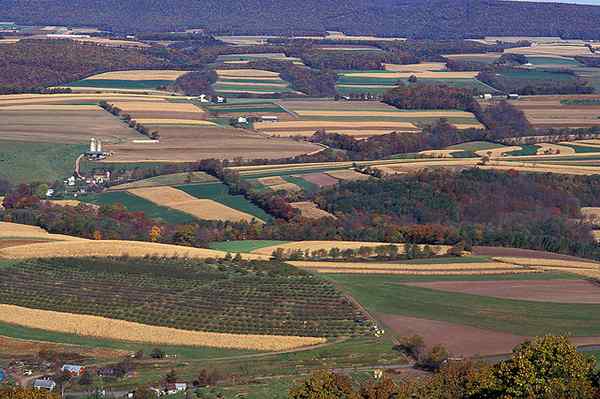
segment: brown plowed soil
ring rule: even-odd
[[[546,252],[533,250],[511,248],[493,247],[475,246],[472,251],[474,255],[478,256],[499,257],[514,257],[527,258],[550,259],[564,260],[597,263],[591,260],[565,255]]]
[[[445,291],[487,296],[502,298],[544,302],[567,303],[600,304],[600,285],[584,280],[546,280],[514,281],[447,281],[415,283],[408,283],[407,285]]]
[[[336,179],[324,173],[313,173],[309,174],[299,175],[301,178],[320,187],[327,187],[336,185],[338,183],[338,179]]]
[[[421,335],[428,347],[438,344],[445,346],[451,356],[473,357],[478,356],[490,356],[510,353],[514,347],[531,337],[517,335],[509,333],[500,332],[440,321],[385,314],[377,314],[378,319],[384,322],[386,326],[399,336]],[[600,344],[600,337],[572,337],[571,342],[577,345],[593,345]]]

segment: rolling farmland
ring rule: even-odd
[[[568,332],[573,334],[572,341],[581,344],[600,343],[600,332],[597,319],[598,303],[573,297],[572,287],[587,284],[573,275],[553,273],[526,273],[503,275],[422,275],[418,276],[365,274],[326,274],[327,278],[333,280],[351,294],[397,336],[422,335],[428,345],[444,344],[452,355],[461,356],[490,355],[510,352],[513,347],[531,335],[558,334]],[[519,293],[527,292],[526,297],[519,297]]]
[[[443,84],[450,86],[473,89],[479,93],[494,91],[494,89],[475,78],[478,72],[455,72],[443,70],[438,63],[427,63],[425,68],[418,64],[411,68],[407,65],[400,67],[389,66],[383,71],[379,70],[367,71],[345,71],[338,74],[338,79],[336,87],[338,92],[343,95],[348,95],[354,93],[368,93],[379,95],[396,86],[398,81],[408,83],[408,79],[412,76],[416,77],[418,82],[425,83]]]
[[[77,91],[104,90],[108,90],[147,91],[145,90],[155,91],[171,84],[179,77],[187,73],[187,71],[163,70],[131,70],[129,71],[109,72],[91,76],[81,80],[72,83],[65,86]]]
[[[251,69],[217,69],[218,80],[213,86],[215,91],[220,94],[226,95],[247,94],[272,94],[290,92],[294,91],[289,87],[289,83],[281,79],[278,73],[268,71]]]
[[[575,128],[578,127],[587,127],[600,126],[600,106],[592,104],[594,99],[599,99],[600,97],[592,95],[582,95],[580,96],[546,96],[524,97],[517,101],[511,102],[514,106],[523,111],[530,122],[535,127],[545,128],[552,127],[556,128],[567,127]]]
[[[254,124],[254,128],[269,135],[285,137],[294,136],[312,136],[318,129],[349,135],[356,138],[365,138],[375,135],[386,134],[393,131],[410,132],[418,133],[423,125],[433,123],[441,118],[445,118],[459,128],[476,127],[482,127],[472,113],[458,111],[405,111],[380,103],[371,103],[336,101],[301,101],[281,100],[279,104],[297,118],[278,122],[260,122]]]
[[[210,264],[195,260],[160,258],[70,258],[55,258],[43,260],[28,260],[4,264],[11,272],[9,278],[3,279],[0,300],[3,304],[80,315],[95,316],[181,330],[209,333],[244,334],[248,337],[219,337],[230,343],[210,339],[213,335],[204,336],[200,335],[190,342],[201,346],[218,346],[268,350],[302,346],[324,342],[320,339],[295,340],[289,337],[332,337],[356,333],[364,330],[354,319],[364,317],[331,284],[312,277],[303,271],[281,264],[260,262],[241,264],[233,262]],[[97,336],[119,334],[116,328],[96,319],[90,326],[98,326],[81,332],[86,335],[95,330]],[[153,342],[152,335],[140,336],[138,327],[129,333],[121,332],[119,339],[146,340]],[[173,332],[171,344],[182,343],[186,335]],[[155,337],[164,341],[168,338],[167,331],[156,331]],[[23,316],[15,312],[16,323],[25,323]],[[253,335],[276,336],[273,340],[261,339]],[[47,328],[61,327],[49,322]],[[55,290],[56,284],[62,287],[60,291]],[[9,312],[2,321],[11,317]],[[80,295],[81,290],[86,292],[85,296]]]

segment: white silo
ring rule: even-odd
[[[95,138],[91,138],[90,145],[90,152],[93,153],[97,151],[97,143]]]
[[[97,152],[102,152],[102,143],[100,139],[97,139],[97,143],[96,148],[97,148]]]

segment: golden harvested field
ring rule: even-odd
[[[381,111],[361,110],[359,109],[353,110],[349,106],[349,110],[329,110],[325,109],[321,110],[296,110],[293,112],[300,116],[337,116],[341,117],[348,116],[377,116],[382,117],[415,118],[449,118],[453,117],[464,118],[474,118],[473,114],[469,112],[459,111],[432,110],[428,111],[403,111],[397,110]]]
[[[564,102],[570,100],[599,100],[600,96],[596,95],[552,95],[548,96],[527,96],[515,101],[511,101],[511,104],[523,111],[531,124],[535,127],[554,127],[558,128],[565,127],[590,127],[600,125],[600,108],[596,105],[574,104],[565,104]]]
[[[110,101],[124,101],[151,102],[159,100],[164,100],[165,96],[126,94],[113,93],[99,94],[95,93],[83,94],[54,94],[50,95],[32,94],[8,95],[0,96],[0,109],[11,106],[36,105],[77,105],[78,103],[97,102],[103,100]]]
[[[99,107],[95,105],[63,105],[41,104],[35,104],[33,105],[19,105],[5,106],[0,109],[3,111],[93,111],[98,110]]]
[[[110,162],[148,162],[157,161],[190,162],[209,158],[232,159],[236,158],[251,159],[276,159],[284,157],[291,157],[323,149],[322,147],[306,142],[299,142],[287,139],[268,138],[261,134],[247,130],[213,126],[191,125],[162,125],[159,130],[161,135],[160,143],[154,144],[145,144],[125,143],[114,145],[105,145],[106,149],[116,153],[110,158]]]
[[[173,256],[186,257],[198,259],[215,258],[223,258],[227,253],[208,249],[145,242],[114,240],[91,240],[75,239],[77,240],[33,244],[25,246],[13,247],[0,250],[0,258],[17,259],[64,257],[117,257],[125,255],[136,257],[143,257],[147,255]],[[245,254],[244,259],[268,260],[269,256],[258,254]]]
[[[367,129],[363,128],[357,129],[337,128],[335,129],[327,129],[333,132],[339,132],[357,139],[364,139],[369,137],[388,134],[393,131],[397,132],[418,133],[419,129]],[[309,130],[292,130],[288,131],[284,130],[280,131],[264,131],[264,133],[274,137],[286,138],[299,136],[302,137],[308,137],[313,136],[317,129],[313,129]]]
[[[506,49],[505,52],[514,54],[537,55],[553,55],[571,57],[575,56],[590,55],[592,54],[588,48],[582,44],[578,45],[540,44],[530,47],[522,47]]]
[[[435,158],[453,158],[451,154],[463,152],[460,150],[452,149],[454,150],[427,150],[419,152],[419,154]]]
[[[266,177],[257,179],[259,183],[265,186],[274,191],[278,191],[282,190],[292,192],[303,191],[298,185],[288,182],[281,177],[276,176],[274,177]]]
[[[446,70],[446,64],[442,62],[429,62],[431,63],[409,64],[384,64],[385,71],[402,72],[412,72],[435,71],[442,71]]]
[[[347,170],[340,170],[325,172],[328,175],[334,178],[345,181],[356,181],[367,180],[374,177],[369,175],[355,171],[357,170],[349,169]]]
[[[271,255],[273,251],[279,248],[286,250],[295,250],[299,249],[304,250],[326,250],[328,251],[333,248],[337,248],[341,250],[348,249],[357,249],[361,247],[367,247],[374,248],[380,246],[393,245],[389,243],[377,242],[340,241],[294,241],[296,242],[291,242],[258,249],[250,252],[254,254]],[[440,255],[445,254],[450,248],[451,246],[439,245],[437,246],[430,246],[433,252]],[[399,253],[404,253],[404,244],[392,244],[397,246],[399,250]],[[425,246],[421,246],[422,249]]]
[[[57,234],[51,234],[39,227],[0,221],[0,238],[20,238],[67,241],[88,241],[81,238]]]
[[[54,110],[49,107],[44,110],[7,110],[0,107],[0,138],[6,140],[43,142],[72,144],[89,142],[90,137],[96,137],[106,143],[124,141],[139,138],[139,134],[97,106],[90,110]]]
[[[566,154],[574,154],[577,152],[573,148],[562,145],[548,143],[535,144],[541,148],[537,151],[539,155],[545,155]]]
[[[501,57],[503,53],[473,53],[471,54],[451,54],[443,55],[445,58],[461,60],[466,59],[475,61],[486,62],[492,62]]]
[[[553,267],[557,267],[573,269],[587,269],[600,271],[600,264],[592,261],[587,262],[585,261],[577,261],[557,259],[521,258],[520,257],[498,257],[493,259],[500,262],[526,266]]]
[[[503,155],[509,152],[522,150],[522,146],[507,146],[505,147],[497,148],[485,150],[476,151],[475,153],[481,157],[486,156],[490,156],[490,158],[497,158],[505,156]]]
[[[173,102],[166,101],[162,99],[156,99],[156,101],[112,101],[111,105],[118,107],[127,113],[142,112],[171,112],[194,113],[204,114],[206,112],[191,103]]]
[[[81,203],[80,201],[76,200],[50,200],[49,202],[53,205],[64,206],[78,207]],[[90,206],[90,204],[85,204],[88,206]]]
[[[215,122],[211,122],[206,120],[184,119],[173,119],[163,118],[165,119],[157,118],[139,118],[135,120],[140,124],[147,125],[187,125],[210,126],[216,126]]]
[[[266,80],[271,80],[279,77],[279,73],[269,71],[253,69],[217,69],[215,71],[220,78],[224,77],[245,78],[255,80],[260,80],[262,77]]]
[[[0,304],[0,321],[36,329],[73,334],[103,339],[108,339],[168,345],[199,346],[222,348],[248,349],[270,351],[285,350],[318,344],[326,342],[325,338],[231,334],[181,330],[165,327],[153,326],[101,317],[31,309],[10,305]]]
[[[259,122],[254,124],[255,128],[260,130],[277,131],[277,129],[292,129],[296,128],[300,129],[313,128],[317,129],[321,128],[340,129],[348,128],[352,129],[377,127],[395,129],[407,129],[416,128],[416,126],[410,122],[380,121],[366,121],[362,122],[346,121],[329,121],[302,120],[298,121],[284,121],[275,123],[269,122]]]
[[[126,40],[120,40],[107,38],[95,37],[88,38],[78,38],[70,39],[79,42],[94,43],[98,45],[117,47],[122,47],[145,48],[150,47],[150,45],[141,42]]]
[[[345,73],[342,75],[346,77],[367,78],[381,78],[383,77],[391,79],[406,79],[413,75],[418,78],[437,79],[471,79],[477,76],[478,72],[474,71],[460,72],[447,72],[425,71],[419,72],[392,72],[384,74],[369,72],[357,72]]]
[[[224,220],[237,222],[257,220],[256,217],[228,207],[215,201],[207,199],[199,199],[190,195],[183,191],[170,187],[146,187],[126,190],[130,193],[159,205],[167,207],[181,211],[203,220]]]
[[[309,219],[319,219],[327,217],[335,218],[335,216],[330,213],[319,208],[314,202],[308,201],[300,202],[289,203],[292,207],[300,211],[302,217]]]
[[[499,262],[461,263],[457,260],[457,263],[432,264],[388,263],[364,262],[336,262],[314,261],[293,261],[287,262],[294,266],[308,270],[314,271],[325,274],[339,273],[350,274],[382,274],[405,275],[465,275],[498,274],[536,273],[540,271]]]
[[[156,80],[175,80],[181,76],[189,72],[190,71],[164,70],[130,70],[126,71],[121,71],[109,72],[91,76],[86,79],[99,80],[129,80],[133,81]]]

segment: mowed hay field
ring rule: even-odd
[[[555,127],[553,128],[569,127],[574,128],[600,126],[600,96],[590,95],[581,95],[577,96],[538,96],[524,97],[510,103],[520,110],[524,112],[528,120],[535,127],[544,128]],[[598,101],[598,104],[593,104],[594,101]],[[590,101],[590,105],[585,103]]]
[[[245,349],[268,351],[286,350],[320,344],[326,342],[325,338],[285,336],[274,336],[250,334],[246,335],[182,330],[173,328],[163,327],[112,319],[102,317],[32,309],[10,305],[0,304],[0,321],[30,328],[71,334],[102,339],[106,339],[163,345],[199,346],[206,347]]]
[[[90,257],[116,257],[123,256],[140,257],[156,255],[170,257],[184,257],[196,259],[219,258],[225,257],[225,252],[206,249],[145,242],[114,240],[86,240],[74,238],[66,241],[40,243],[0,249],[0,258],[11,259],[19,259],[65,257],[71,258]],[[245,259],[254,259],[265,260],[269,257],[258,254],[244,254]]]
[[[128,114],[133,119],[143,124],[177,124],[186,123],[178,121],[200,121],[197,123],[202,123],[208,125],[215,125],[205,120],[207,115],[202,109],[189,102],[180,101],[176,102],[158,98],[151,101],[111,101],[110,104],[122,110],[122,114]]]
[[[488,92],[496,90],[476,79],[478,72],[461,72],[447,71],[441,67],[440,63],[426,63],[400,66],[390,65],[386,65],[386,70],[358,71],[345,71],[339,73],[336,87],[338,92],[343,95],[348,95],[354,93],[361,93],[382,94],[386,91],[398,85],[397,81],[401,80],[407,83],[409,78],[414,75],[422,83],[444,84],[450,86],[468,88],[473,89],[479,92]]]
[[[2,123],[0,127],[0,140],[6,140],[51,143],[79,144],[88,142],[91,137],[95,137],[105,142],[116,142],[140,138],[139,134],[100,108],[83,105],[60,106],[56,109],[51,105],[30,109],[26,106],[21,109],[17,107],[3,107],[0,100],[0,119]]]
[[[88,241],[81,238],[57,234],[51,234],[39,227],[0,221],[0,240],[26,239],[48,241]]]
[[[304,201],[300,202],[289,203],[292,207],[299,210],[302,217],[309,219],[319,219],[328,217],[329,218],[335,218],[335,216],[330,213],[319,208],[314,202],[308,201]]]
[[[190,214],[199,219],[208,220],[223,220],[236,222],[243,221],[249,222],[253,220],[261,221],[253,216],[228,207],[224,205],[209,199],[199,199],[190,195],[183,191],[170,187],[147,187],[130,189],[127,191],[132,194],[152,202],[160,206],[166,207]]]
[[[444,117],[459,128],[476,127],[482,127],[472,113],[457,111],[403,111],[381,103],[366,104],[357,102],[314,100],[306,101],[280,100],[278,104],[298,119],[277,122],[260,122],[254,124],[254,128],[270,135],[287,137],[292,136],[310,136],[320,129],[332,132],[341,133],[360,138],[389,133],[393,131],[410,132],[419,132],[424,124],[431,124]]]
[[[491,260],[465,257],[466,258],[443,258],[421,259],[414,261],[401,261],[380,263],[376,262],[302,261],[294,261],[288,262],[296,267],[327,274],[335,273],[350,274],[379,274],[434,275],[462,275],[538,273],[539,270]]]
[[[579,344],[598,344],[600,340],[600,305],[586,298],[580,302],[572,289],[586,284],[581,278],[570,274],[546,272],[498,274],[475,273],[468,275],[439,275],[351,274],[347,273],[321,274],[326,278],[333,281],[356,299],[390,331],[399,336],[421,335],[428,346],[443,344],[453,356],[493,355],[510,353],[514,346],[531,336],[550,334],[569,334],[573,342]],[[582,290],[578,288],[581,292],[592,292],[593,286]]]
[[[304,251],[309,250],[313,251],[320,250],[325,250],[329,251],[333,248],[337,248],[343,251],[345,249],[358,249],[361,247],[367,247],[372,248],[390,245],[390,243],[374,242],[342,241],[297,241],[293,242],[289,242],[266,247],[262,247],[252,251],[253,254],[270,255],[277,249],[282,249],[286,251],[291,250],[300,250]],[[445,254],[450,247],[441,245],[431,247],[435,254]],[[404,252],[404,244],[392,244],[397,246],[400,254]]]
[[[155,90],[173,83],[179,77],[187,73],[187,71],[165,70],[131,70],[127,71],[109,72],[91,76],[87,78],[74,82],[66,86],[74,90],[83,89],[106,89],[143,90]]]
[[[288,92],[294,92],[289,86],[289,83],[283,80],[278,73],[268,71],[252,69],[217,69],[218,80],[213,86],[214,90],[218,93],[226,95],[245,94],[272,94]]]
[[[321,146],[305,142],[299,142],[288,139],[269,138],[261,134],[247,130],[214,126],[155,125],[160,134],[160,143],[147,144],[125,143],[106,146],[108,150],[114,151],[114,155],[110,158],[110,162],[154,162],[158,161],[191,162],[203,159],[215,158],[231,160],[235,158],[252,159],[276,159],[284,157],[291,157],[320,150]],[[155,128],[149,125],[150,130]]]
[[[283,263],[273,262],[241,263],[223,260],[218,263],[208,263],[198,259],[155,256],[149,257],[103,257],[33,259],[16,261],[4,261],[0,264],[7,277],[0,282],[0,304],[85,316],[94,316],[151,326],[209,334],[186,335],[173,330],[148,329],[146,340],[150,342],[157,338],[166,339],[170,330],[179,339],[171,344],[226,347],[269,350],[288,347],[296,347],[325,342],[324,338],[359,334],[365,331],[360,320],[364,319],[362,313],[331,284]],[[74,333],[96,336],[113,335],[105,338],[145,341],[141,331],[144,326],[120,325],[120,329],[107,328],[109,320],[97,320],[100,324],[93,323],[94,329],[86,330],[82,328]],[[27,319],[9,313],[7,321],[26,324]],[[38,328],[57,329],[61,324],[50,324],[39,325]],[[129,333],[127,326],[134,327],[135,333]],[[293,336],[309,338],[294,340]],[[190,342],[183,341],[183,337],[189,338]],[[60,320],[63,315],[55,315]],[[217,334],[235,334],[230,336]]]
[[[179,185],[184,184],[201,183],[214,182],[218,181],[216,178],[203,172],[183,172],[181,173],[167,174],[123,184],[113,186],[108,190],[125,190],[134,188]]]

